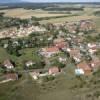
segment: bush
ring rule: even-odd
[[[57,60],[55,60],[54,62],[53,60],[52,66],[58,66],[59,68],[63,68],[67,65],[63,63],[62,63]]]
[[[54,76],[44,76],[43,79],[44,83],[45,82],[51,81],[55,79]]]

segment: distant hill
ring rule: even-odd
[[[20,0],[0,0],[0,3],[20,3],[22,1]]]
[[[80,4],[82,8],[83,7],[86,6],[90,7],[94,6],[92,7],[100,7],[100,2],[83,2],[85,3],[81,2],[65,2],[67,3],[61,2],[57,2],[53,3],[52,1],[52,3],[48,2],[49,3],[42,3],[44,2],[40,3],[42,2],[38,3],[40,2],[36,3],[31,3],[25,2],[21,2],[21,0],[1,0],[3,1],[0,0],[0,6],[2,6],[2,8],[0,8],[0,10],[5,9],[19,8],[32,9],[45,9],[46,7],[46,9],[50,7],[58,7],[56,8],[58,9],[59,11],[58,6],[61,4],[65,5],[68,4],[66,5],[71,5],[72,8],[74,4],[75,5]],[[50,9],[53,10],[52,8]]]

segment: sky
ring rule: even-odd
[[[0,3],[7,3],[20,2],[100,2],[100,0],[0,0]]]
[[[35,2],[100,2],[100,0],[22,0],[22,1]]]

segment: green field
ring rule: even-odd
[[[39,22],[43,24],[50,23],[57,23],[68,22],[77,21],[91,19],[95,19],[97,17],[95,16],[91,15],[93,16],[83,15],[82,16],[80,15],[78,16],[72,16],[60,18],[53,19],[47,20],[43,20]]]
[[[42,24],[47,23],[60,23],[68,21],[68,22],[77,21],[84,20],[91,19],[95,20],[93,19],[98,19],[99,17],[94,15],[94,12],[100,10],[100,8],[96,9],[98,8],[87,8],[89,7],[83,9],[85,10],[83,12],[79,12],[75,13],[78,15],[76,16],[71,16],[71,15],[67,17],[59,18],[54,19],[56,18],[52,19],[39,21],[41,22],[39,23],[44,23]]]
[[[35,10],[33,10],[29,9],[29,10],[21,8],[11,9],[4,10],[0,10],[0,12],[4,12],[5,13],[4,16],[8,16],[11,17],[24,19],[31,18],[33,16],[37,18],[49,17],[51,19],[45,20],[40,21],[41,24],[50,23],[61,23],[67,21],[76,21],[90,19],[95,19],[100,17],[94,15],[95,10],[96,11],[99,11],[100,9],[100,8],[91,8],[87,7],[83,9],[85,10],[83,11],[71,11],[71,14],[67,14],[66,12],[65,14],[58,12],[60,13],[51,13],[54,11],[47,11],[39,9]],[[52,17],[56,17],[59,16],[59,18],[54,18]],[[78,16],[73,16],[74,14]]]

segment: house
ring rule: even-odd
[[[37,80],[39,77],[40,73],[37,71],[32,71],[34,72],[30,72],[30,74],[34,80]]]
[[[42,48],[40,52],[40,54],[46,57],[50,57],[55,54],[59,53],[59,49],[57,47],[53,46],[53,47],[46,48]]]
[[[80,54],[80,50],[76,48],[68,48],[67,51],[70,55],[70,57],[77,56],[75,55]]]
[[[5,74],[6,81],[7,80],[11,81],[14,80],[18,80],[18,74],[16,73],[9,73]]]
[[[80,25],[80,31],[88,31],[93,30],[95,26],[94,25],[93,21],[89,20],[81,20],[80,23],[79,27]]]
[[[77,68],[76,70],[75,68],[75,74],[78,75],[84,75],[84,73],[83,69],[81,69]]]
[[[91,54],[95,54],[93,53],[97,52],[97,47],[96,43],[88,43],[87,47],[88,45],[88,52]]]
[[[60,72],[61,72],[60,68],[54,66],[54,67],[49,68],[48,74],[49,73],[51,75],[55,75],[59,73]]]
[[[59,57],[59,62],[66,62],[67,59],[64,57]]]
[[[61,42],[54,45],[60,49],[64,50],[68,48],[69,46],[67,42]]]
[[[61,42],[65,42],[64,38],[56,38],[58,39],[54,39],[53,43],[56,44]]]
[[[78,44],[83,43],[84,37],[80,36],[78,36],[72,39],[74,43]]]
[[[67,51],[69,54],[72,59],[73,57],[73,60],[77,63],[79,63],[81,60],[81,54],[79,49],[75,48],[68,48]]]
[[[69,44],[62,38],[57,38],[59,39],[55,39],[53,42],[54,46],[58,47],[60,49],[65,49],[69,47]]]
[[[41,70],[43,71],[37,70],[33,70],[35,71],[30,72],[30,74],[34,80],[36,80],[42,77],[50,75],[48,73],[48,71],[45,71]]]
[[[14,67],[14,66],[10,60],[8,59],[3,62],[3,66],[8,69],[13,69]]]
[[[77,70],[80,71],[81,75],[82,74],[88,75],[92,73],[92,69],[90,65],[85,61],[83,61],[78,64],[77,65]]]
[[[25,63],[26,67],[29,67],[33,65],[34,64],[36,64],[34,62],[30,60],[31,61],[28,61]]]
[[[96,70],[100,68],[100,59],[96,57],[94,58],[90,61],[91,68],[94,70]]]
[[[3,47],[6,49],[8,46],[7,42],[6,45],[5,43]]]
[[[87,51],[91,54],[93,54],[97,52],[97,48],[93,47],[94,48],[91,48]]]
[[[76,23],[68,23],[67,26],[68,31],[71,33],[76,33],[77,32],[77,28],[78,28]]]
[[[89,43],[87,44],[88,48],[92,48],[97,46],[96,43]]]

